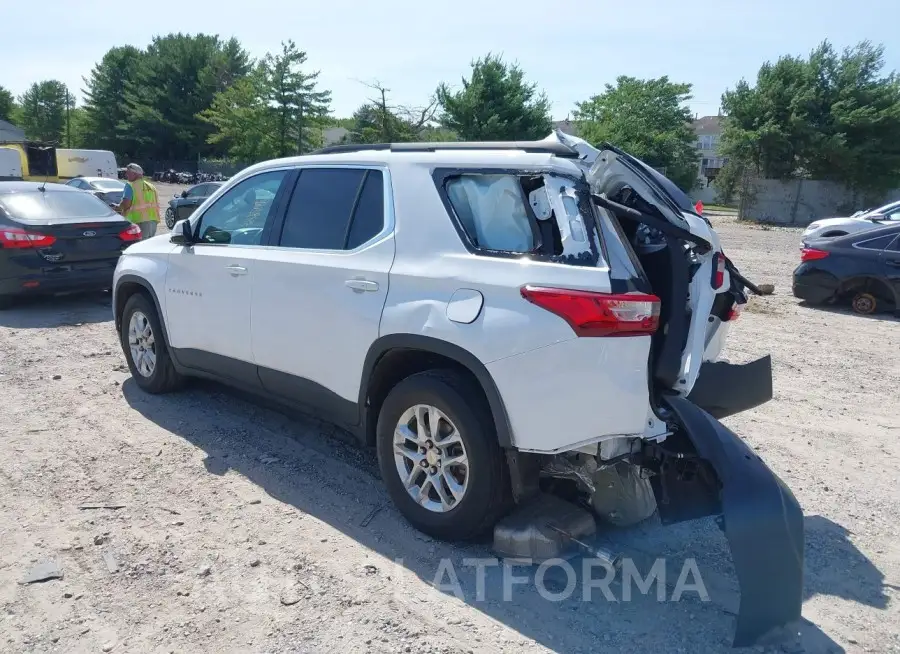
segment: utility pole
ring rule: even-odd
[[[70,117],[70,107],[71,103],[70,99],[70,95],[67,87],[66,86],[65,97],[66,121],[66,140],[67,148],[71,148],[71,140]]]

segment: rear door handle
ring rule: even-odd
[[[893,267],[900,267],[900,260],[888,260],[887,259],[886,264]]]
[[[379,286],[377,282],[361,279],[351,279],[345,281],[346,286],[358,292],[374,292],[378,290]]]
[[[236,264],[227,265],[226,268],[232,276],[244,275],[248,273],[247,268]]]

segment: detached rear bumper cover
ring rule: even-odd
[[[684,398],[667,396],[666,401],[675,413],[699,456],[711,465],[718,477],[721,485],[719,496],[725,529],[741,591],[740,607],[734,641],[734,647],[747,647],[800,619],[803,587],[804,527],[802,510],[790,490],[741,439],[711,416]]]
[[[706,362],[702,365],[696,382],[688,397],[690,401],[716,418],[721,419],[755,407],[770,401],[773,395],[771,357],[767,356],[746,364],[733,364],[725,362]]]

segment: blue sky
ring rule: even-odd
[[[841,48],[865,39],[887,44],[887,70],[900,69],[900,3],[895,0],[728,0],[631,0],[625,3],[603,1],[457,0],[453,2],[332,0],[222,0],[218,2],[153,0],[131,6],[110,0],[46,1],[36,4],[7,0],[0,9],[0,22],[7,26],[0,41],[0,83],[18,95],[33,81],[55,78],[67,83],[80,98],[83,78],[110,47],[127,43],[143,48],[153,35],[177,31],[214,33],[237,37],[254,57],[279,49],[281,39],[293,38],[308,54],[310,68],[320,70],[322,85],[333,90],[333,110],[337,116],[347,116],[372,93],[358,81],[377,80],[391,89],[395,104],[423,104],[441,79],[457,85],[473,58],[492,51],[518,63],[552,100],[554,118],[565,118],[576,101],[587,99],[621,74],[643,77],[667,76],[694,85],[692,109],[702,115],[716,113],[722,92],[742,77],[753,79],[761,63],[787,53],[804,55],[825,37]]]

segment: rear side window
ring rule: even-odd
[[[464,175],[448,180],[446,187],[447,196],[466,234],[475,246],[482,249],[520,253],[530,253],[535,247],[535,231],[530,220],[524,195],[518,176],[501,174],[482,174],[478,175]]]
[[[0,206],[14,219],[29,222],[47,221],[62,216],[79,219],[92,219],[108,216],[113,213],[111,208],[92,194],[72,191],[54,191],[48,190],[42,191],[33,191],[0,195]]]
[[[883,250],[889,246],[895,238],[894,234],[875,238],[856,242],[855,247],[868,250]]]
[[[381,171],[351,168],[309,168],[301,172],[286,212],[284,224],[279,245],[286,247],[323,250],[347,250],[356,248],[370,240],[382,230],[384,223],[384,209],[383,176]]]

